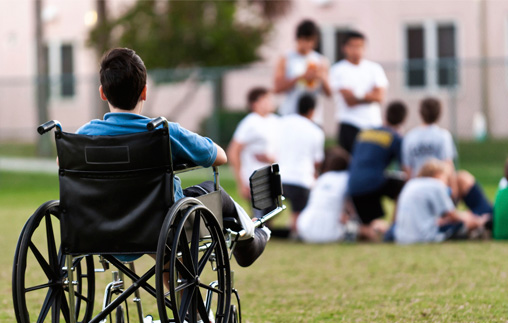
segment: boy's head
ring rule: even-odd
[[[274,111],[274,107],[271,96],[270,92],[267,88],[261,87],[255,87],[249,91],[247,96],[247,100],[249,111],[264,115],[268,114]]]
[[[310,52],[315,49],[318,42],[320,33],[319,28],[312,20],[304,20],[297,25],[296,33],[297,47],[297,51],[304,55]]]
[[[325,157],[321,169],[321,174],[329,171],[340,171],[345,170],[348,168],[350,157],[348,153],[343,149],[337,146],[329,148],[325,151]]]
[[[408,112],[406,105],[401,101],[394,101],[389,104],[386,111],[386,121],[388,125],[396,127],[401,125],[405,120],[407,115],[407,110]]]
[[[312,118],[312,114],[314,113],[316,103],[316,99],[315,96],[309,93],[305,93],[299,98],[298,105],[298,113],[303,116],[310,118]]]
[[[446,184],[448,177],[448,168],[447,164],[443,161],[433,158],[426,161],[418,173],[417,177],[429,177],[438,179],[442,181]]]
[[[147,74],[145,66],[142,60],[133,50],[125,48],[114,48],[105,53],[101,60],[100,67],[100,80],[102,91],[106,99],[113,107],[124,110],[133,110],[141,99],[141,95],[145,88],[146,84]]]
[[[342,46],[342,50],[345,56],[345,58],[354,64],[359,64],[364,55],[366,37],[361,33],[357,31],[349,31],[345,36]]]
[[[422,119],[425,124],[431,124],[436,123],[439,119],[441,112],[441,104],[439,100],[434,98],[426,98],[421,101],[420,106],[420,115]]]

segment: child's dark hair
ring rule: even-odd
[[[420,106],[420,114],[423,120],[426,124],[430,124],[434,123],[439,119],[441,112],[441,104],[439,100],[435,98],[426,98],[421,101]]]
[[[262,87],[256,87],[251,89],[248,93],[247,98],[247,102],[249,110],[252,111],[252,105],[256,102],[262,97],[266,95],[270,91],[266,88]]]
[[[146,84],[147,75],[145,66],[142,60],[133,50],[126,48],[114,48],[105,53],[101,60],[100,67],[100,81],[104,94],[108,100],[114,107],[125,110],[133,110],[137,104],[141,94]]]
[[[364,40],[366,39],[365,35],[358,31],[350,30],[352,31],[348,31],[344,37],[342,44],[342,45],[346,45],[350,40],[355,39],[360,39]]]
[[[297,39],[304,38],[318,38],[319,36],[319,27],[311,20],[307,19],[302,21],[298,24],[296,31],[296,37]]]
[[[325,157],[321,169],[321,174],[329,171],[340,171],[345,170],[348,168],[350,157],[347,151],[340,147],[337,146],[329,148],[325,151]]]
[[[393,126],[397,126],[402,123],[405,119],[407,115],[407,108],[404,102],[400,101],[392,101],[388,106],[386,112],[386,120],[389,124]]]
[[[309,93],[304,93],[304,94],[300,96],[298,103],[298,113],[303,116],[307,115],[310,111],[314,110],[316,105],[316,100],[315,96]]]

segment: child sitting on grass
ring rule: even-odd
[[[450,170],[446,162],[435,159],[430,159],[421,167],[417,177],[407,182],[399,197],[395,225],[395,242],[403,244],[430,242],[439,242],[449,239],[466,238],[469,232],[478,228],[483,228],[485,224],[490,218],[490,214],[476,215],[469,211],[458,211],[453,203],[447,183],[449,182]]]
[[[345,225],[347,218],[345,210],[347,191],[349,155],[346,151],[338,147],[327,149],[322,167],[322,172],[311,191],[308,203],[299,216],[296,223],[298,235],[303,241],[314,243],[322,243],[333,242],[343,240],[346,232]]]

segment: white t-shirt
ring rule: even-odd
[[[308,203],[304,210],[299,215],[297,221],[297,230],[300,237],[305,241],[315,243],[324,243],[338,241],[343,239],[345,234],[345,226],[339,221],[343,212],[347,191],[348,171],[329,171],[320,176],[311,192]]]
[[[265,154],[277,157],[278,145],[279,117],[273,114],[268,115],[264,117],[256,113],[249,113],[238,125],[233,136],[233,140],[245,146],[240,155],[241,163],[241,174],[244,184],[248,185],[252,172],[260,168],[269,165],[259,161],[255,156],[259,154]]]
[[[317,123],[322,125],[323,119],[323,109],[318,94],[321,93],[322,88],[321,83],[309,84],[303,80],[295,84],[293,88],[285,93],[284,99],[278,110],[280,115],[298,114],[298,109],[297,107],[299,98],[305,93],[310,93],[315,95],[317,100],[316,105],[316,111],[313,120]],[[285,77],[288,79],[292,79],[304,75],[311,63],[317,66],[323,64],[324,56],[315,51],[313,51],[306,55],[302,55],[295,50],[288,52],[285,56]]]
[[[378,127],[382,125],[381,111],[379,103],[375,102],[367,104],[359,104],[349,108],[343,97],[338,91],[342,89],[348,89],[352,91],[357,98],[364,98],[364,96],[375,88],[387,88],[389,83],[383,69],[379,64],[367,60],[363,60],[357,65],[353,64],[345,59],[336,63],[331,67],[329,78],[330,84],[333,94],[336,107],[336,118],[342,123],[346,123],[362,129]]]
[[[325,136],[322,129],[309,119],[297,114],[293,114],[282,117],[280,121],[280,147],[278,157],[278,162],[280,166],[280,171],[283,184],[290,184],[300,186],[307,188],[311,188],[315,181],[315,163],[323,161],[324,155],[324,146]]]
[[[411,169],[411,177],[415,177],[425,162],[432,158],[444,161],[453,160],[457,157],[457,151],[452,136],[449,131],[434,124],[427,126],[420,126],[413,129],[407,133],[402,142],[402,165]]]
[[[438,220],[442,215],[455,209],[455,207],[445,184],[439,180],[432,178],[414,178],[406,183],[398,199],[395,229],[395,240],[397,243],[406,244],[426,242],[438,242],[444,240],[445,235],[439,232]]]

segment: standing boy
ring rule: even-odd
[[[296,229],[296,221],[300,212],[303,210],[307,203],[311,189],[317,176],[317,170],[324,157],[324,144],[325,138],[323,130],[312,121],[315,110],[316,98],[310,94],[305,94],[298,100],[298,114],[287,115],[281,118],[281,133],[280,151],[278,161],[280,166],[284,195],[291,203],[292,211],[291,230],[294,237],[297,234]]]
[[[393,102],[387,107],[385,126],[359,132],[353,151],[350,167],[348,187],[350,195],[362,224],[362,231],[372,240],[376,240],[378,236],[378,231],[383,231],[382,227],[377,225],[377,220],[384,216],[381,200],[382,196],[387,196],[395,201],[405,182],[399,177],[392,177],[385,174],[386,168],[394,161],[400,162],[402,138],[399,132],[407,114],[407,108],[403,102]]]
[[[285,97],[279,109],[280,115],[297,114],[298,98],[305,92],[309,92],[317,96],[322,93],[330,97],[331,91],[328,82],[328,76],[329,62],[324,56],[315,51],[319,38],[319,28],[312,20],[304,20],[298,26],[296,32],[296,50],[290,51],[280,59],[277,65],[275,73],[275,93],[284,93]],[[321,105],[318,103],[314,117],[314,121],[321,125],[323,119],[323,113]]]
[[[233,168],[240,196],[246,199],[250,199],[250,195],[249,178],[254,170],[275,163],[277,150],[279,121],[277,116],[273,114],[275,107],[271,93],[266,88],[260,87],[255,87],[247,94],[247,102],[250,112],[238,125],[228,149],[227,153],[231,164]],[[257,216],[263,215],[256,209],[254,214]]]
[[[378,127],[382,125],[380,105],[384,99],[388,81],[382,67],[378,64],[363,58],[365,49],[365,36],[359,32],[351,31],[346,36],[343,43],[342,48],[345,58],[332,66],[330,70],[330,84],[334,97],[336,108],[336,117],[338,121],[340,120],[338,132],[338,143],[351,154],[354,142],[359,131],[366,129]]]

